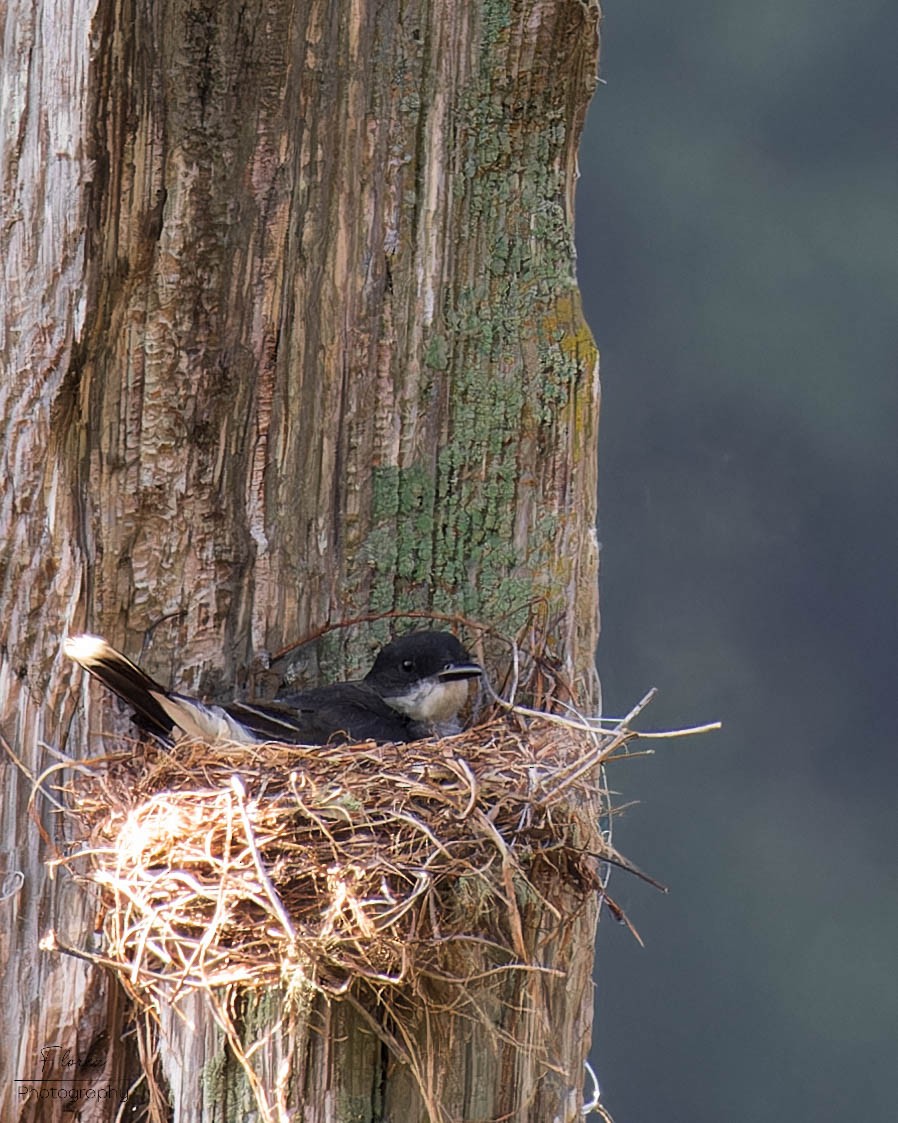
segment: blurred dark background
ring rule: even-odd
[[[723,720],[723,732],[654,746],[656,755],[615,763],[609,777],[621,800],[640,801],[615,823],[615,844],[672,889],[667,897],[618,872],[610,887],[647,943],[644,950],[606,915],[601,926],[594,1061],[615,1123],[895,1120],[898,1064],[898,897],[896,893],[896,728],[898,503],[898,5],[873,0],[651,4],[604,0],[602,75],[582,146],[578,209],[579,270],[586,312],[602,352],[603,406],[600,445],[600,521],[603,627],[598,657],[608,714],[621,714],[654,685],[661,693],[641,721],[645,729]]]

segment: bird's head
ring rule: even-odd
[[[397,638],[381,650],[364,680],[393,708],[415,721],[437,726],[453,719],[466,701],[469,680],[483,674],[482,668],[474,662],[455,636],[443,631],[420,631]]]

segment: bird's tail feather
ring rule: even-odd
[[[234,718],[222,707],[204,704],[198,700],[166,690],[139,667],[98,636],[83,634],[67,638],[63,645],[63,652],[124,701],[135,713],[139,724],[156,735],[170,740],[175,728],[189,736],[211,740],[228,739],[246,743],[262,739],[250,723],[244,724]]]
[[[118,696],[134,711],[142,725],[157,735],[170,738],[175,723],[160,703],[160,697],[166,697],[166,690],[126,657],[114,649],[102,637],[86,634],[68,637],[64,642],[63,650],[66,655]]]

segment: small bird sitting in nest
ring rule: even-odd
[[[294,744],[320,744],[373,740],[379,742],[409,742],[433,735],[445,736],[459,731],[457,716],[467,697],[468,681],[483,673],[454,635],[440,631],[419,631],[397,638],[381,649],[368,673],[362,679],[327,685],[299,692],[282,692],[276,700],[259,703],[232,702],[217,706],[168,690],[98,636],[82,634],[65,639],[63,652],[127,703],[141,727],[171,743],[176,730],[192,738],[250,743],[276,741]]]

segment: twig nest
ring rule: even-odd
[[[358,980],[379,988],[412,988],[420,997],[430,985],[462,985],[489,969],[538,967],[532,915],[538,914],[540,940],[555,926],[559,931],[599,885],[600,859],[615,855],[603,838],[598,819],[608,810],[600,786],[600,764],[613,747],[609,737],[538,719],[527,726],[503,717],[454,737],[399,745],[300,746],[180,743],[173,750],[149,749],[78,780],[75,809],[84,842],[67,861],[82,879],[100,887],[104,909],[105,962],[115,964],[131,991],[146,1002],[184,988],[289,984],[339,996]]]

